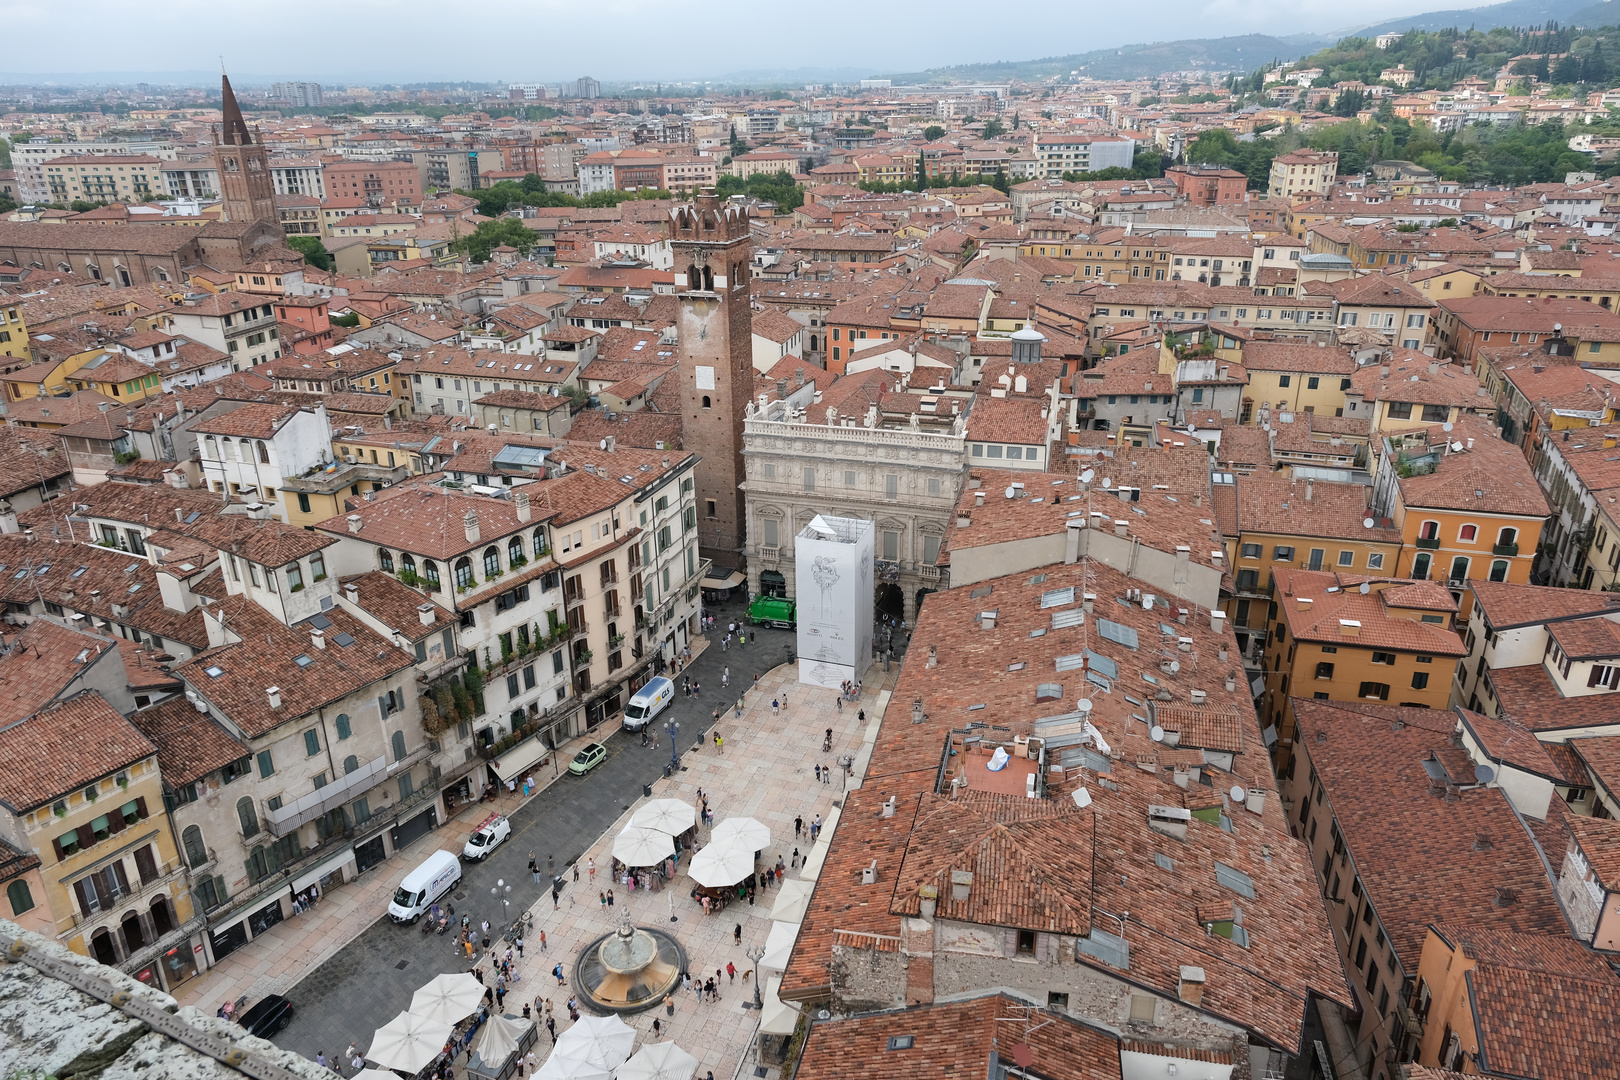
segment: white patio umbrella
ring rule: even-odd
[[[671,835],[654,829],[630,825],[613,841],[612,855],[630,867],[644,867],[656,864],[671,856],[674,850]]]
[[[710,835],[710,843],[725,843],[751,851],[758,851],[768,847],[771,841],[771,833],[769,828],[752,817],[735,817],[726,819],[715,826]]]
[[[691,1080],[698,1066],[698,1060],[671,1041],[645,1045],[616,1071],[616,1080]]]
[[[754,855],[752,850],[724,844],[710,844],[697,853],[691,861],[688,871],[693,880],[706,887],[719,888],[734,885],[750,874],[754,866]]]
[[[635,1030],[616,1015],[602,1016],[583,1016],[558,1037],[558,1052],[566,1048],[568,1053],[579,1056],[592,1063],[616,1070],[629,1057],[635,1041]]]
[[[387,1024],[375,1031],[372,1043],[366,1054],[367,1059],[379,1065],[413,1074],[423,1069],[441,1052],[453,1026],[448,1022],[427,1019],[408,1012],[403,1012]]]
[[[533,1022],[509,1019],[504,1016],[492,1014],[485,1023],[477,1048],[477,1052],[484,1064],[493,1068],[499,1068],[509,1055],[518,1049],[519,1043],[525,1032],[527,1024]]]
[[[784,972],[790,958],[800,925],[781,922],[773,922],[767,941],[764,954],[758,964],[760,971]]]
[[[409,1012],[424,1019],[438,1021],[452,1025],[464,1019],[479,1009],[486,988],[471,973],[442,973],[417,990],[413,996]]]
[[[782,980],[781,976],[771,976],[762,995],[762,1005],[759,1031],[763,1034],[783,1036],[794,1034],[800,1015],[796,1010],[782,1002],[778,996]]]
[[[532,1074],[535,1080],[613,1080],[612,1070],[602,1063],[589,1060],[582,1046],[566,1049],[560,1040],[544,1064]]]
[[[696,811],[691,805],[676,799],[655,799],[644,804],[633,812],[630,822],[632,826],[654,829],[672,836],[685,832],[696,824]]]
[[[794,879],[785,881],[780,888],[770,913],[770,918],[781,922],[797,924],[803,921],[814,886],[813,882]]]

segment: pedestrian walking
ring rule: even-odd
[[[773,699],[772,704],[773,717],[779,716],[780,708],[780,701],[777,699]]]
[[[812,820],[811,831],[812,840],[817,839],[822,827],[821,815],[818,812]]]
[[[723,749],[724,741],[722,736],[717,732],[715,732],[713,740],[718,753],[723,755]]]
[[[840,695],[835,697],[835,710],[841,714],[842,708],[842,696]]]
[[[757,673],[753,678],[753,689],[757,690],[760,676]]]
[[[315,1060],[317,1065],[323,1068],[327,1068],[329,1064],[327,1059],[323,1051],[319,1051]]]
[[[795,829],[794,833],[796,839],[802,834],[803,822],[802,815],[796,815],[794,821]]]
[[[604,909],[607,906],[606,891],[599,891],[599,907]]]
[[[553,1047],[557,1041],[555,1021],[554,1016],[548,1014],[546,1019],[546,1023]]]
[[[485,940],[487,948],[487,942],[489,938],[490,925],[487,919],[481,922],[481,937]]]
[[[829,765],[823,765],[822,770],[822,778],[824,786],[830,786],[831,769]]]
[[[821,779],[821,767],[818,762],[814,767],[814,775],[818,783]]]
[[[728,650],[730,639],[730,635],[726,634],[721,641],[722,651],[724,652]]]
[[[790,866],[793,868],[797,868],[799,863],[800,854],[798,849],[796,846],[793,850],[790,862]]]
[[[532,774],[525,777],[525,785],[529,793],[532,794],[535,789],[535,783]]]
[[[699,682],[694,680],[692,688],[692,692],[694,697],[700,696],[701,687]]]
[[[547,866],[548,870],[548,874],[554,877],[554,854],[548,854]]]
[[[863,725],[866,719],[864,709],[858,711],[858,719]]]
[[[661,1022],[656,1016],[652,1023],[652,1027],[655,1038],[659,1037],[661,1034]]]
[[[539,931],[539,942],[542,953],[548,952],[548,946],[546,933],[543,929]]]
[[[554,907],[554,911],[559,910],[559,903],[560,891],[557,885],[554,882],[552,889],[552,894]]]
[[[577,861],[572,866],[572,881],[577,884],[580,878],[579,867]]]
[[[607,892],[606,897],[607,906],[610,908],[614,907],[614,896],[613,892],[610,888]]]
[[[522,936],[515,937],[514,943],[518,956],[521,960],[524,954],[524,942]]]
[[[720,709],[716,707],[712,714],[712,719],[717,726],[720,716]]]
[[[353,1059],[359,1056],[357,1044],[352,1041],[348,1046],[345,1052],[345,1059]]]
[[[535,850],[531,849],[528,855],[528,868],[531,873],[537,873],[537,859]]]
[[[594,883],[594,878],[596,871],[596,867],[594,857],[588,858],[588,875],[591,882]]]
[[[350,1065],[352,1070],[357,1074],[364,1069],[365,1063],[364,1057],[356,1053],[350,1057]]]
[[[731,982],[735,982],[736,970],[733,962],[728,961],[725,969]]]
[[[739,647],[746,647],[746,635],[739,631],[738,638]]]
[[[668,1016],[673,1017],[675,1012],[675,1005],[673,997],[667,993],[663,1003]]]
[[[724,688],[729,686],[729,666],[723,667],[722,678],[722,686]]]
[[[562,963],[557,963],[552,970],[552,975],[556,978],[558,986],[566,985],[566,979],[564,977]]]

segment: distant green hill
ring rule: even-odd
[[[1608,2],[1593,3],[1589,0],[1510,0],[1504,3],[1475,8],[1427,12],[1394,19],[1354,31],[1354,36],[1376,36],[1383,33],[1454,28],[1465,30],[1471,27],[1482,30],[1498,27],[1517,27],[1540,26],[1551,20],[1563,25],[1591,26],[1616,24],[1619,5]]]
[[[1258,34],[1213,39],[1192,39],[1125,46],[1033,60],[960,65],[889,76],[897,83],[1016,80],[1035,82],[1076,73],[1096,79],[1127,79],[1152,78],[1167,72],[1187,70],[1224,71],[1249,71],[1274,59],[1289,59],[1331,43],[1334,38],[1308,34],[1284,38]]]

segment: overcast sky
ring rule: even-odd
[[[313,79],[338,85],[351,78],[405,82],[445,79],[554,82],[588,73],[603,80],[706,78],[740,71],[847,68],[883,73],[957,63],[1029,59],[1146,41],[1252,33],[1330,32],[1423,11],[1468,6],[1457,0],[1183,0],[1117,4],[1086,0],[938,0],[925,6],[870,0],[670,2],[666,0],[485,0],[465,5],[423,0],[277,0],[273,3],[221,3],[217,0],[165,0],[159,5],[130,4],[127,0],[0,0],[0,29],[11,44],[0,56],[0,81],[15,75],[112,72],[197,72],[217,68],[220,53],[234,76]]]

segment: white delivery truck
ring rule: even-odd
[[[674,685],[670,679],[661,676],[653,678],[634,694],[625,708],[623,722],[624,729],[634,731],[644,728],[672,701]]]
[[[453,852],[439,850],[434,852],[404,878],[388,907],[388,915],[394,921],[401,924],[414,923],[428,910],[429,906],[446,894],[460,881],[462,874],[460,861]]]
[[[487,857],[495,847],[511,835],[511,827],[507,818],[498,814],[491,814],[482,821],[474,831],[464,847],[463,858],[473,861],[480,861]]]

